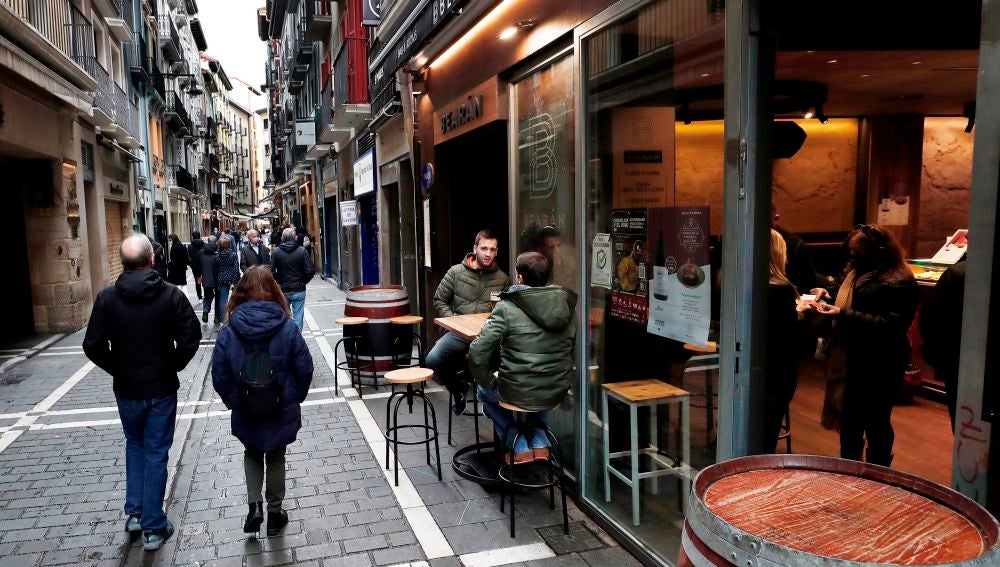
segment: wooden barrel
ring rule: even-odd
[[[706,468],[697,475],[688,502],[678,562],[678,566],[738,565],[746,567],[780,565],[916,565],[939,564],[979,566],[1000,565],[1000,524],[985,509],[964,495],[931,481],[893,469],[837,458],[802,455],[763,455],[733,459]]]
[[[368,337],[374,353],[377,374],[381,376],[392,369],[392,350],[394,335],[390,323],[391,318],[410,314],[408,292],[404,286],[396,285],[366,285],[351,288],[347,293],[344,316],[365,317],[369,319],[367,327]]]

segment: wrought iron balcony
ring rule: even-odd
[[[47,40],[69,59],[74,60],[79,57],[93,57],[95,53],[93,28],[89,21],[71,0],[2,0],[6,7],[19,17],[39,35]],[[65,63],[68,68],[74,68],[68,59]],[[9,30],[5,30],[5,37]]]
[[[167,60],[171,62],[177,62],[182,60],[181,43],[177,29],[171,17],[167,14],[160,14],[158,18],[158,32],[159,44]]]
[[[369,103],[368,81],[366,49],[366,40],[357,38],[346,39],[333,64],[334,85],[333,100],[334,113],[344,104],[365,104]]]
[[[197,188],[196,178],[189,173],[183,166],[178,166],[176,174],[176,185],[194,193],[196,192]]]
[[[76,61],[97,83],[97,88],[93,95],[94,119],[99,127],[121,141],[126,141],[128,137],[138,140],[138,110],[131,102],[128,96],[101,65],[95,57],[77,57]]]
[[[305,0],[305,4],[304,9],[305,13],[302,20],[302,27],[305,31],[305,38],[309,41],[329,41],[333,22],[333,9],[331,0]]]
[[[192,132],[192,125],[188,113],[183,104],[183,98],[171,89],[166,91],[165,106],[164,114],[170,124],[175,130],[184,135],[190,135]]]

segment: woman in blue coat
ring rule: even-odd
[[[244,527],[246,533],[257,533],[264,519],[262,489],[266,477],[267,531],[268,536],[276,536],[288,521],[288,515],[282,508],[285,491],[285,454],[287,445],[294,442],[301,425],[301,404],[307,396],[314,368],[310,352],[290,315],[289,306],[267,266],[253,266],[237,283],[227,309],[229,323],[219,331],[212,361],[213,386],[226,406],[232,410],[232,432],[245,446],[244,468],[246,476],[249,511]],[[276,389],[280,394],[273,411],[265,417],[254,417],[244,383],[244,364],[248,350],[266,352],[271,366],[270,378],[276,382]]]
[[[239,281],[240,275],[237,253],[233,249],[232,239],[222,238],[217,242],[219,251],[214,259],[213,269],[217,287],[217,317],[221,317],[223,311],[230,312],[226,307],[230,294],[231,287]]]

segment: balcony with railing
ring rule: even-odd
[[[134,12],[131,0],[94,0],[94,4],[98,11],[106,16],[104,19],[112,35],[120,42],[132,41],[134,38]]]
[[[178,166],[176,173],[176,185],[193,193],[197,193],[197,187],[196,178],[189,173],[183,166]]]
[[[332,0],[304,0],[304,14],[302,20],[302,27],[304,30],[305,38],[309,41],[318,41],[329,42],[331,32],[333,24],[333,4]]]
[[[77,57],[77,63],[92,77],[97,81],[97,87],[93,94],[93,111],[92,120],[104,133],[109,135],[124,145],[135,148],[138,144],[138,110],[132,103],[128,95],[114,80],[95,57]]]
[[[95,87],[92,77],[74,61],[79,57],[91,57],[95,56],[93,29],[89,21],[71,0],[0,0],[0,12],[12,13],[14,17],[4,19],[11,24],[4,29],[4,36],[14,41],[31,54],[83,90],[92,91]]]
[[[169,14],[159,14],[158,19],[158,34],[159,44],[167,60],[171,62],[177,62],[182,60],[182,49],[179,34],[175,25]]]
[[[332,65],[332,90],[331,113],[325,128],[326,132],[321,135],[322,139],[343,144],[353,138],[355,133],[367,124],[371,115],[371,106],[369,102],[367,61],[366,52],[366,40],[359,38],[347,38],[343,44]]]
[[[164,115],[167,119],[169,125],[177,132],[183,135],[190,135],[192,132],[192,124],[187,111],[183,104],[183,100],[177,92],[171,88],[166,90]]]

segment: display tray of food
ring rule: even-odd
[[[939,279],[945,270],[945,266],[934,265],[935,263],[926,261],[914,260],[906,264],[913,273],[915,278],[921,283],[925,283],[935,284]]]

